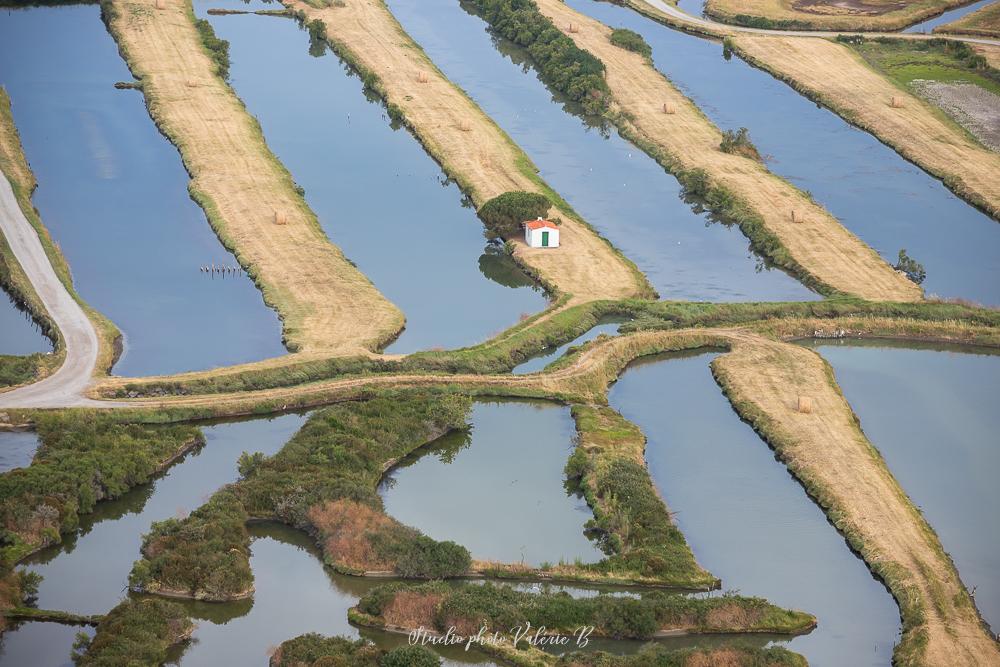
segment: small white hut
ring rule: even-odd
[[[535,220],[529,221],[523,223],[525,234],[525,241],[529,247],[538,248],[555,248],[559,247],[559,229],[557,225],[551,221],[545,220],[540,217]]]

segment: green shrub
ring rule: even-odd
[[[756,160],[761,160],[761,156],[750,139],[749,135],[749,131],[746,127],[742,127],[737,130],[724,130],[720,148],[725,153],[741,155]]]
[[[385,652],[364,638],[354,641],[339,636],[325,637],[316,633],[308,633],[282,643],[271,662],[272,667],[438,667],[441,663],[440,659],[428,649],[418,646],[401,646]]]
[[[544,79],[547,83],[573,100],[582,104],[587,113],[599,113],[605,110],[609,104],[610,93],[604,78],[604,64],[590,53],[581,49],[541,13],[533,0],[472,0],[485,19],[499,35],[527,49]]]
[[[492,236],[510,238],[518,235],[522,232],[521,223],[545,216],[551,207],[551,203],[545,195],[521,191],[510,191],[497,196],[489,200],[479,209],[478,214]]]
[[[175,603],[157,599],[127,599],[114,608],[102,619],[92,640],[81,632],[74,645],[73,662],[79,667],[119,667],[123,665],[160,665],[166,662],[168,649],[188,637],[193,630],[193,623],[181,606]]]
[[[922,264],[908,256],[905,248],[899,251],[898,256],[898,260],[894,267],[896,270],[901,271],[906,274],[908,278],[917,284],[923,283],[926,278],[926,271]]]
[[[384,655],[380,662],[380,667],[439,667],[441,664],[441,659],[425,647],[419,646],[401,646],[393,649]]]
[[[207,19],[196,19],[195,26],[203,44],[208,51],[210,56],[216,65],[216,71],[218,75],[224,79],[228,79],[230,66],[229,45],[228,41],[217,37],[212,26]]]
[[[617,28],[612,31],[610,38],[611,43],[624,49],[638,53],[649,59],[652,55],[652,49],[640,34],[629,29],[623,28]]]

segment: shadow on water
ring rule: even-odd
[[[522,48],[489,34],[486,23],[472,13],[471,6],[452,0],[388,0],[388,6],[406,30],[450,80],[462,89],[523,148],[540,170],[541,176],[573,206],[578,213],[640,267],[663,298],[724,301],[813,299],[817,296],[783,272],[768,268],[767,263],[748,249],[749,242],[738,229],[726,227],[683,200],[680,184],[649,157],[631,145],[597,119],[578,115],[578,109],[539,81]]]
[[[21,307],[6,291],[0,290],[0,355],[26,355],[53,351],[53,344],[44,334],[29,312]]]
[[[701,564],[722,580],[723,589],[764,597],[772,603],[813,613],[818,617],[818,627],[809,634],[788,640],[788,648],[806,656],[811,665],[889,665],[899,630],[899,613],[889,593],[872,575],[763,441],[735,414],[713,379],[708,364],[718,351],[692,351],[686,354],[661,355],[632,364],[610,391],[609,403],[642,429],[648,439],[646,459],[654,481]]]
[[[996,435],[1000,430],[1000,413],[996,409],[996,398],[1000,393],[1000,355],[952,346],[916,346],[875,341],[806,342],[807,346],[817,351],[832,365],[840,385],[871,442],[879,449],[893,474],[939,536],[945,550],[951,555],[966,586],[975,596],[977,607],[993,628],[1000,627],[1000,534],[989,528],[1000,514],[1000,493],[995,476],[1000,467],[1000,452]]]
[[[640,33],[652,48],[655,66],[723,129],[749,128],[751,138],[767,160],[769,169],[812,195],[847,227],[893,265],[901,248],[926,267],[927,278],[923,285],[928,294],[969,299],[986,304],[1000,305],[1000,224],[957,197],[938,180],[908,162],[872,136],[853,127],[828,110],[823,109],[764,71],[755,69],[738,58],[724,59],[720,43],[671,29],[626,8],[593,0],[566,0],[569,6],[610,26],[628,28]]]
[[[439,540],[452,540],[468,548],[474,558],[531,564],[598,560],[604,556],[584,534],[584,525],[593,515],[583,498],[564,489],[564,468],[574,446],[575,428],[567,407],[545,402],[475,402],[470,419],[471,431],[452,433],[407,457],[385,477],[380,489],[387,513]]]
[[[261,124],[270,147],[293,174],[329,236],[407,317],[407,329],[387,351],[406,352],[435,347],[455,348],[476,343],[516,323],[521,316],[543,309],[547,303],[541,290],[507,255],[485,241],[482,225],[469,201],[407,130],[389,119],[380,101],[364,87],[360,77],[321,44],[310,45],[308,34],[292,20],[250,15],[206,16],[208,8],[256,9],[268,6],[258,2],[247,5],[237,0],[197,0],[196,12],[211,21],[218,35],[230,42],[232,86]]]

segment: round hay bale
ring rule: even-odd
[[[156,9],[161,10],[166,9],[166,0],[155,0],[155,5]]]
[[[282,211],[274,210],[274,223],[278,225],[287,225],[288,221],[287,217]]]
[[[420,71],[422,72],[418,72],[417,77],[417,81],[420,83],[428,83],[429,79],[429,78],[426,72]]]
[[[813,402],[811,397],[803,396],[799,396],[797,402],[797,410],[799,413],[808,414],[813,411]]]
[[[662,109],[664,114],[671,115],[675,114],[675,110],[673,106],[664,102]]]

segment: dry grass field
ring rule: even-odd
[[[942,112],[874,70],[850,47],[820,38],[785,37],[739,34],[733,40],[741,56],[781,78],[833,110],[850,122],[870,132],[909,160],[941,179],[960,196],[982,207],[995,217],[1000,217],[1000,155],[980,145]],[[898,107],[892,107],[892,97],[897,97]]]
[[[556,25],[564,29],[572,23],[577,32],[567,33],[580,47],[596,55],[606,66],[606,78],[615,102],[629,119],[637,134],[672,156],[688,169],[698,168],[748,202],[763,218],[768,229],[777,235],[796,261],[821,281],[843,292],[877,300],[912,301],[921,299],[921,289],[891,267],[871,249],[841,225],[833,216],[804,193],[770,172],[758,161],[719,150],[722,134],[701,111],[640,55],[615,46],[609,40],[610,28],[573,10],[558,0],[539,0],[538,6]],[[674,108],[670,115],[663,112],[664,103]]]
[[[266,302],[277,310],[282,318],[285,342],[291,350],[351,353],[376,349],[396,335],[405,322],[402,313],[382,296],[327,237],[288,173],[267,147],[259,127],[232,90],[215,74],[215,65],[202,46],[190,5],[186,0],[165,0],[164,8],[157,9],[155,0],[115,0],[112,30],[134,74],[140,79],[150,112],[159,127],[179,149],[191,178],[190,191],[204,208],[215,231],[261,288]]]
[[[970,0],[707,0],[705,7],[706,14],[723,22],[760,27],[825,30],[894,31],[938,15],[949,9],[968,3]]]
[[[533,165],[513,141],[460,90],[441,73],[399,25],[381,0],[353,0],[344,6],[315,7],[301,0],[284,0],[287,7],[304,13],[311,20],[323,20],[328,37],[337,50],[349,52],[350,58],[377,77],[387,102],[401,110],[406,122],[427,149],[442,165],[446,173],[458,182],[478,206],[497,195],[513,190],[546,191]],[[572,303],[600,299],[650,295],[650,289],[643,276],[607,242],[558,204],[550,214],[562,220],[559,250],[529,249],[521,239],[515,239],[515,256],[539,276],[546,285],[573,296]]]
[[[1000,38],[1000,2],[995,2],[968,14],[954,21],[934,28],[933,32],[971,35],[987,37]]]

